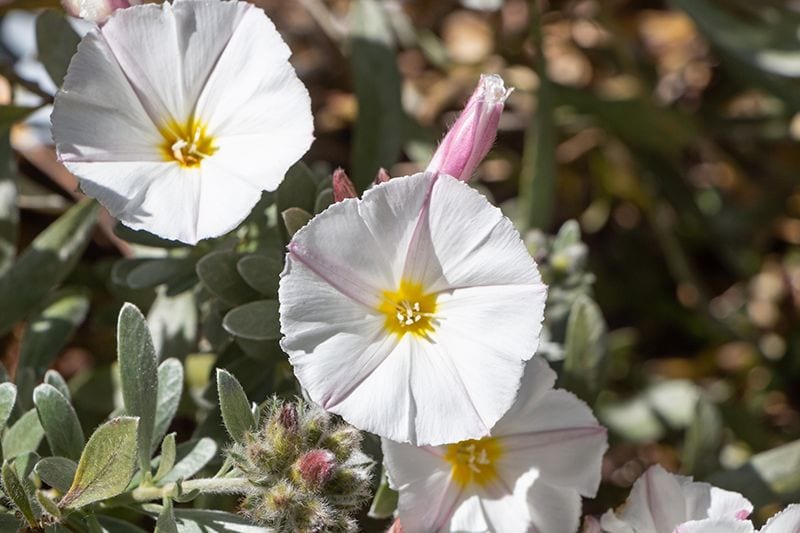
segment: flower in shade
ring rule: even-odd
[[[556,375],[539,356],[529,361],[518,397],[514,405],[492,430],[491,436],[438,447],[420,447],[383,440],[384,459],[392,486],[399,491],[398,515],[406,533],[442,531],[474,531],[571,533],[577,529],[581,512],[580,496],[594,497],[600,481],[602,456],[607,447],[606,430],[597,423],[588,406],[566,391],[552,388]]]
[[[481,76],[478,86],[455,123],[450,129],[439,146],[426,170],[426,172],[447,174],[464,181],[469,180],[477,167],[489,151],[495,139],[500,118],[505,102],[512,90],[506,88],[501,77],[493,74]]]
[[[142,4],[144,0],[62,0],[62,4],[66,12],[70,15],[101,24],[105,22],[114,11],[136,5]]]
[[[683,526],[688,523],[707,519],[740,522],[736,527],[750,523],[746,520],[753,510],[752,504],[740,494],[715,487],[707,483],[695,482],[689,477],[674,475],[667,472],[659,465],[653,465],[635,482],[624,506],[618,510],[610,510],[602,516],[600,524],[603,531],[610,533],[663,533],[684,532]],[[699,530],[687,528],[686,533]]]
[[[727,518],[709,518],[687,522],[675,528],[674,533],[797,533],[800,529],[800,505],[794,504],[770,518],[760,530],[756,530],[750,521],[738,520]]]
[[[248,214],[265,190],[275,190],[290,166],[307,151],[314,137],[309,95],[288,61],[291,52],[263,11],[246,2],[197,1],[177,0],[172,4],[135,6],[115,12],[103,27],[94,29],[85,36],[69,67],[62,90],[56,97],[52,119],[57,151],[61,160],[79,179],[83,192],[97,199],[126,226],[189,243],[223,234],[237,226]]]
[[[484,437],[513,403],[526,362],[537,349],[546,293],[535,264],[510,221],[477,192],[450,176],[425,174],[393,179],[369,189],[361,199],[346,199],[331,206],[293,236],[279,290],[282,343],[299,381],[313,401],[359,428],[396,441],[420,444],[440,444]]]

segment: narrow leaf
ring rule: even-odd
[[[40,384],[34,391],[34,401],[41,425],[44,429],[46,438],[53,454],[75,460],[79,459],[85,443],[85,438],[77,414],[68,400],[53,386],[46,384]]]
[[[51,515],[57,519],[60,519],[61,515],[60,509],[58,507],[50,498],[41,491],[37,489],[36,493],[36,498],[39,504],[47,513]]]
[[[44,382],[56,388],[66,399],[71,401],[71,394],[67,383],[58,371],[54,370],[47,370],[44,377]]]
[[[138,417],[138,445],[139,465],[143,472],[149,471],[158,395],[158,374],[156,354],[145,318],[134,305],[126,303],[120,312],[117,331],[118,355],[120,369],[121,385],[126,414],[133,417]]]
[[[351,24],[352,28],[349,57],[358,105],[358,114],[355,126],[352,155],[353,181],[359,191],[365,190],[372,182],[380,167],[389,168],[398,160],[403,141],[402,137],[404,117],[401,100],[401,83],[391,25],[383,3],[377,0],[356,0],[351,11]]]
[[[0,430],[4,427],[14,407],[17,394],[16,386],[12,383],[7,382],[0,384]]]
[[[182,364],[178,359],[170,358],[161,363],[157,370],[158,380],[157,403],[152,439],[151,452],[155,451],[169,427],[177,411],[182,394],[184,377]]]
[[[170,482],[175,482],[180,479],[188,479],[193,476],[210,461],[216,456],[217,450],[217,446],[214,440],[205,437],[195,441],[184,443],[177,447],[177,456],[179,459],[177,463],[169,473],[160,480],[163,485]]]
[[[174,515],[173,513],[172,502],[169,498],[164,498],[162,510],[157,519],[155,533],[177,533],[178,531]]]
[[[77,463],[69,459],[62,457],[44,457],[35,465],[34,470],[39,477],[48,485],[56,489],[62,493],[66,493],[69,489],[75,476],[77,468]]]
[[[48,293],[68,276],[78,261],[89,241],[98,210],[98,204],[88,198],[75,205],[35,238],[29,247],[23,252],[15,263],[0,279],[0,300],[3,304],[0,308],[0,336],[8,332],[17,321],[24,318],[41,303]]]
[[[606,348],[605,344],[606,326],[601,311],[595,302],[588,296],[580,295],[573,304],[568,318],[565,345],[565,352],[563,382],[564,387],[573,392],[590,404],[600,390],[604,376],[606,363]]]
[[[9,459],[34,451],[38,448],[44,435],[44,431],[39,420],[36,409],[31,409],[22,416],[10,428],[3,438],[2,445],[4,458]]]
[[[176,433],[169,433],[164,439],[161,446],[161,454],[158,468],[154,477],[152,481],[157,482],[173,469],[175,464],[176,456]]]
[[[387,474],[384,467],[381,476],[381,482],[378,488],[368,513],[369,517],[377,519],[386,519],[392,517],[397,507],[398,501],[398,493],[389,486]]]
[[[250,340],[275,340],[281,337],[277,300],[260,300],[242,305],[233,309],[226,314],[223,320],[223,328],[234,336]]]
[[[38,17],[36,21],[36,36],[39,61],[43,64],[48,74],[56,86],[60,85],[65,77],[71,58],[77,49],[80,38],[67,21],[62,13],[51,10],[45,10]]]
[[[19,219],[19,210],[17,204],[17,187],[15,177],[17,166],[13,151],[10,145],[10,124],[0,126],[0,277],[10,267],[16,254]]]
[[[255,423],[246,394],[235,377],[223,369],[217,369],[217,384],[220,406],[224,423],[229,435],[237,442],[243,442],[244,433],[253,428]]]
[[[92,434],[81,456],[73,482],[69,490],[59,504],[61,508],[76,509],[97,501],[103,500],[117,495],[124,491],[133,476],[136,467],[137,435],[138,418],[129,417],[119,417],[103,424]]]
[[[5,461],[2,466],[2,474],[3,488],[5,493],[11,500],[18,511],[22,514],[26,521],[32,528],[36,529],[36,519],[31,502],[25,489],[22,483],[18,477],[14,466]]]

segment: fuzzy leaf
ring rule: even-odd
[[[250,340],[276,340],[281,338],[277,300],[260,300],[242,305],[233,309],[226,314],[223,320],[223,328],[234,336]]]
[[[277,295],[279,276],[283,268],[283,261],[281,257],[274,257],[270,255],[260,254],[253,254],[244,257],[237,262],[237,270],[246,283],[263,295],[276,297]]]
[[[133,476],[136,467],[137,433],[138,419],[133,417],[119,417],[103,424],[91,435],[81,456],[73,482],[69,490],[59,504],[61,508],[77,509],[94,502],[110,498],[123,492]]]
[[[282,212],[293,207],[299,208],[307,212],[313,212],[315,205],[317,181],[316,177],[304,162],[298,162],[289,169],[284,179],[279,186],[276,193],[276,201],[278,212]]]
[[[151,446],[151,452],[155,451],[170,425],[178,409],[183,389],[183,367],[179,360],[171,358],[162,362],[157,371],[158,379],[157,404]]]
[[[41,491],[37,490],[35,494],[36,494],[36,498],[39,504],[47,513],[51,515],[57,519],[60,519],[61,513],[57,505],[46,495]]]
[[[177,533],[178,531],[174,515],[173,513],[172,502],[169,498],[165,498],[163,504],[161,513],[158,516],[156,524],[155,533]]]
[[[253,428],[255,423],[246,394],[235,377],[223,369],[217,369],[217,384],[220,406],[224,423],[229,434],[236,442],[243,442],[244,433]]]
[[[174,512],[178,533],[264,533],[264,528],[250,524],[247,520],[234,514],[221,511],[211,510],[187,509],[175,509]]]
[[[387,474],[384,467],[381,476],[381,482],[378,488],[368,513],[369,517],[377,519],[386,519],[392,517],[397,507],[398,501],[398,492],[392,489],[389,485]]]
[[[580,295],[573,304],[568,318],[565,344],[564,377],[564,387],[573,392],[586,401],[591,403],[599,391],[604,377],[606,362],[606,348],[605,344],[606,326],[601,311],[595,302],[588,296]]]
[[[161,453],[157,471],[153,479],[154,483],[158,481],[171,471],[175,464],[176,454],[176,433],[169,433],[163,440],[161,447]]]
[[[311,220],[312,216],[310,213],[300,208],[292,207],[280,212],[289,237],[291,237]]]
[[[34,451],[38,448],[44,435],[44,431],[39,420],[36,409],[31,409],[16,421],[9,429],[3,438],[2,445],[4,458],[9,459]]]
[[[217,448],[215,441],[209,438],[202,438],[196,441],[189,441],[178,446],[176,453],[179,459],[172,470],[160,480],[162,485],[171,482],[175,482],[180,479],[189,479],[194,475],[210,461],[216,456]]]
[[[75,460],[79,459],[85,443],[85,438],[75,410],[67,399],[53,386],[46,384],[40,384],[34,391],[34,401],[40,422],[45,432],[45,436],[54,455],[66,457]]]
[[[26,521],[32,528],[36,529],[36,517],[30,500],[28,494],[18,476],[14,466],[5,461],[2,466],[2,479],[4,492],[11,500],[18,511],[22,514]]]
[[[149,471],[158,395],[158,375],[156,354],[145,318],[134,305],[126,303],[120,312],[117,331],[118,355],[120,370],[122,394],[127,415],[139,418],[138,427],[138,451],[140,468],[145,472]]]
[[[239,255],[233,252],[218,251],[210,253],[203,257],[196,265],[196,270],[199,277],[206,289],[228,306],[240,305],[256,298],[257,294],[242,278],[237,271],[237,263],[239,259]]]
[[[41,479],[50,486],[65,494],[69,489],[75,476],[77,468],[77,463],[69,459],[62,457],[45,457],[35,465],[34,470]]]
[[[66,399],[71,401],[71,394],[67,383],[58,371],[54,370],[48,370],[45,374],[44,378],[44,382],[56,388]]]
[[[0,384],[0,429],[4,427],[14,407],[17,394],[17,387],[12,383],[7,382]]]

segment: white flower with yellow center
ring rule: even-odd
[[[419,447],[383,440],[384,459],[392,486],[399,491],[398,514],[404,533],[448,531],[478,532],[491,531],[509,533],[521,532],[572,533],[577,530],[581,511],[580,496],[594,497],[600,481],[602,456],[607,447],[606,430],[599,425],[588,407],[568,391],[552,389],[556,375],[539,356],[529,361],[517,401],[493,429],[490,437],[437,447]]]
[[[103,26],[87,33],[71,63],[62,89],[56,97],[52,118],[54,139],[60,159],[79,179],[83,192],[97,199],[127,226],[188,243],[226,233],[237,226],[249,213],[264,191],[276,189],[287,169],[307,151],[314,137],[309,95],[288,61],[291,52],[263,11],[246,2],[210,0],[177,0],[172,4],[136,6],[116,11]]]
[[[470,186],[446,175],[419,174],[390,180],[367,191],[361,200],[349,198],[331,206],[298,232],[291,241],[279,290],[282,342],[297,377],[313,401],[357,427],[400,442],[440,444],[485,436],[514,401],[523,371],[523,363],[536,352],[546,296],[537,268],[510,221]]]

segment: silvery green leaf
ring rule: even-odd
[[[80,458],[85,442],[85,438],[75,410],[67,399],[53,386],[46,384],[41,384],[33,391],[34,403],[47,440],[53,455],[61,456],[76,460]]]
[[[172,502],[169,498],[165,498],[163,504],[162,509],[157,518],[155,533],[177,533],[178,531],[174,515],[173,513]]]
[[[602,386],[605,375],[607,350],[605,345],[606,327],[601,311],[595,302],[590,297],[580,294],[573,304],[567,321],[564,360],[563,386],[591,404]]]
[[[216,456],[217,452],[217,445],[214,440],[205,437],[198,440],[182,443],[177,447],[176,454],[178,461],[170,472],[161,479],[161,485],[171,482],[175,482],[181,479],[189,479],[194,475]]]
[[[151,452],[155,451],[177,412],[183,390],[184,375],[183,366],[179,360],[171,358],[162,362],[157,371],[158,378],[157,402],[151,447]]]
[[[176,455],[176,440],[175,442],[176,433],[169,433],[163,440],[161,447],[161,453],[157,470],[153,478],[153,482],[157,482],[171,471],[175,465]]]
[[[209,253],[196,263],[197,274],[205,288],[212,294],[228,306],[240,305],[257,298],[259,294],[247,284],[238,273],[237,266],[240,256],[234,252],[221,251]]]
[[[6,461],[2,466],[2,476],[3,488],[5,495],[9,497],[15,507],[20,513],[31,527],[35,529],[37,520],[28,494],[19,478],[14,466]]]
[[[36,36],[38,55],[38,59],[42,64],[55,85],[60,85],[65,77],[70,61],[77,49],[80,38],[66,19],[63,13],[52,10],[45,10],[40,13],[36,21]]]
[[[275,256],[264,254],[252,254],[244,257],[237,262],[237,270],[246,283],[263,295],[268,296],[276,297],[278,288],[279,275],[283,268],[283,261],[282,257]]]
[[[138,418],[138,444],[140,468],[146,473],[149,469],[158,395],[158,375],[156,354],[144,316],[133,304],[125,303],[120,311],[117,329],[117,346],[122,392],[126,414]]]
[[[297,207],[291,207],[281,212],[281,215],[288,235],[291,237],[311,220],[312,216],[309,212]]]
[[[12,383],[5,382],[0,384],[0,429],[5,426],[14,407],[17,394],[17,387]]]
[[[281,338],[278,308],[278,300],[258,300],[231,309],[223,319],[223,326],[230,334],[244,339],[260,341],[265,340],[276,340]]]
[[[41,425],[36,409],[31,409],[18,419],[9,429],[3,437],[2,445],[4,458],[9,459],[34,451],[38,448],[44,435],[44,431]]]
[[[45,457],[38,461],[34,468],[34,470],[37,474],[45,483],[63,493],[66,493],[71,485],[77,469],[77,463],[69,459],[62,457]]]
[[[384,519],[391,518],[397,508],[398,500],[398,492],[392,489],[389,485],[387,474],[384,467],[381,474],[381,482],[376,492],[368,513],[369,517],[377,519]]]
[[[60,508],[77,509],[92,503],[110,498],[123,492],[133,476],[136,467],[138,419],[133,417],[118,417],[100,426],[90,437],[82,454],[71,487],[59,503]]]
[[[255,423],[246,394],[234,376],[225,370],[218,368],[216,373],[218,394],[223,420],[226,428],[233,441],[242,442],[245,433],[253,428]]]
[[[66,399],[71,401],[71,395],[68,384],[66,382],[59,372],[55,370],[47,370],[44,377],[44,382],[56,388]]]

